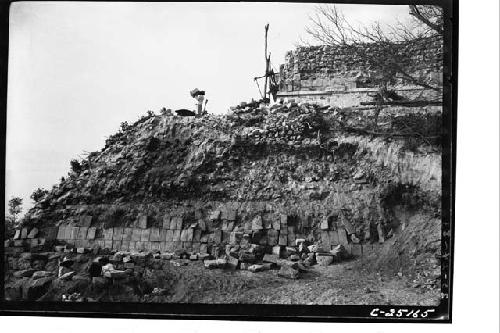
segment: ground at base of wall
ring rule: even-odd
[[[359,269],[359,259],[326,266],[315,265],[307,272],[302,272],[299,279],[291,280],[278,276],[278,269],[255,273],[243,270],[231,271],[219,269],[210,270],[205,268],[202,262],[192,262],[185,266],[176,267],[170,264],[167,269],[147,270],[140,278],[126,281],[117,281],[104,286],[97,286],[84,276],[67,280],[53,279],[51,287],[37,300],[52,301],[62,301],[63,295],[77,293],[93,301],[120,302],[201,303],[219,304],[224,303],[277,304],[332,305],[423,305],[430,306],[439,304],[440,292],[437,286],[428,287],[414,284],[410,278],[403,275],[383,276],[375,271]]]

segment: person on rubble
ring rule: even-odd
[[[199,117],[205,114],[206,112],[206,105],[208,101],[208,98],[206,101],[205,98],[205,91],[198,90],[197,88],[196,88],[191,91],[190,92],[191,97],[193,97],[197,102],[197,110],[196,115]],[[203,104],[204,100],[205,100],[205,108],[203,108]]]

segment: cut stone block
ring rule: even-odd
[[[199,229],[195,229],[194,232],[193,237],[193,241],[196,242],[200,242],[202,231]]]
[[[164,217],[163,215],[162,222],[162,228],[165,229],[171,229],[171,217],[169,215],[165,215]]]
[[[186,241],[193,241],[194,233],[194,229],[192,228],[188,228],[186,231]]]
[[[92,240],[95,239],[96,231],[96,227],[89,227],[87,231],[86,239]]]
[[[329,228],[328,217],[324,216],[322,219],[320,226],[320,229],[323,230],[329,230]]]
[[[132,230],[132,234],[131,241],[136,242],[141,240],[142,229],[137,228],[133,228]]]
[[[321,242],[325,250],[329,250],[331,249],[331,245],[330,236],[328,232],[329,231],[324,230],[322,231],[321,232]]]
[[[77,234],[77,239],[81,240],[85,240],[87,236],[88,228],[89,227],[79,227],[78,236]]]
[[[117,241],[112,241],[112,249],[115,250],[120,250],[122,242],[121,240],[115,240]]]
[[[180,242],[181,240],[181,230],[177,230],[177,229],[173,231],[173,242]]]
[[[136,226],[139,228],[144,229],[148,228],[149,224],[149,219],[147,215],[140,215],[137,217]]]
[[[143,242],[145,242],[149,241],[150,233],[150,229],[142,229],[141,232],[141,236],[140,240]]]
[[[130,241],[132,237],[132,228],[126,227],[127,228],[123,228],[122,236],[121,240],[124,241]]]
[[[68,226],[64,228],[64,232],[65,231],[63,239],[65,240],[69,240],[71,239],[72,231],[72,227]]]
[[[278,258],[279,260],[279,255],[273,254],[265,254],[263,258],[263,261],[266,262],[277,264]]]
[[[71,232],[70,239],[74,240],[78,239],[79,227],[71,227]]]
[[[114,227],[113,229],[113,233],[112,240],[120,240],[122,239],[123,229],[122,227]]]
[[[381,224],[378,224],[377,227],[378,236],[379,240],[379,243],[384,243],[385,239],[383,230]]]
[[[58,234],[58,228],[56,227],[49,227],[44,229],[45,239],[50,240],[56,239],[56,238]]]
[[[237,211],[233,209],[229,209],[228,208],[227,213],[226,219],[229,221],[235,221],[237,216]]]
[[[92,216],[88,215],[82,215],[84,216],[80,216],[79,223],[80,226],[83,227],[90,227],[92,223]]]
[[[172,230],[167,230],[166,235],[166,242],[171,242],[173,241],[173,237],[174,231]]]
[[[339,240],[339,244],[346,246],[348,244],[348,240],[346,232],[344,228],[340,227],[337,231]]]
[[[213,237],[212,235],[213,242],[217,244],[221,243],[222,239],[222,230],[214,230]]]
[[[183,224],[183,218],[181,217],[175,217],[175,223],[176,221],[175,229],[178,230],[182,230]]]
[[[280,232],[278,244],[282,246],[284,246],[288,245],[288,238],[286,234],[281,234]]]
[[[277,245],[279,240],[279,231],[273,229],[269,229],[267,232],[268,240],[268,245],[273,246]]]
[[[199,230],[204,231],[207,229],[206,223],[205,220],[201,219],[199,219],[198,222],[198,226]]]
[[[160,252],[161,250],[161,246],[160,242],[156,241],[152,242],[150,242],[151,250],[152,251],[156,252]]]
[[[187,230],[185,229],[183,230],[181,230],[180,233],[180,241],[182,242],[186,242],[187,240]]]
[[[150,236],[149,240],[153,242],[159,242],[160,240],[160,229],[158,228],[151,228],[150,231]]]
[[[24,227],[26,228],[22,228],[21,230],[21,234],[20,238],[22,239],[26,239],[28,235],[28,228]]]
[[[16,240],[20,239],[21,235],[21,231],[20,229],[16,229],[15,231],[15,235],[14,235],[13,239]],[[60,239],[62,239],[62,237],[57,237]],[[59,233],[58,234],[59,236]]]
[[[273,254],[278,256],[278,258],[280,257],[283,251],[283,247],[279,245],[275,245],[277,246],[273,246],[272,251]]]
[[[252,221],[252,230],[262,230],[263,228],[262,221],[262,217],[259,215],[257,215]]]
[[[362,248],[361,244],[352,244],[352,255],[354,256],[358,256],[358,257],[362,256]]]
[[[329,231],[328,232],[330,240],[330,244],[333,246],[340,244],[339,241],[338,231],[331,230]]]
[[[342,221],[345,228],[348,234],[348,235],[356,233],[355,232],[355,230],[351,223],[345,218],[343,218]]]
[[[210,220],[214,221],[219,219],[221,214],[221,211],[219,210],[214,210],[216,211],[212,211],[209,217]]]
[[[227,267],[231,269],[236,269],[238,268],[239,260],[231,256],[228,256],[227,263]]]
[[[113,228],[107,228],[109,229],[104,229],[104,240],[112,240],[113,236]]]
[[[27,236],[28,239],[32,239],[36,237],[38,234],[38,228],[34,227],[29,233]]]
[[[281,228],[281,223],[280,219],[273,219],[272,222],[272,229],[276,230],[280,230]]]

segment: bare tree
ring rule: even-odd
[[[436,6],[422,5],[409,5],[410,22],[403,23],[399,21],[393,25],[383,25],[377,21],[367,26],[354,26],[336,6],[327,5],[316,7],[315,14],[310,17],[310,24],[306,29],[306,33],[316,41],[325,45],[331,45],[348,48],[365,62],[372,72],[376,73],[380,87],[385,88],[398,76],[415,85],[436,91],[441,91],[443,86],[428,82],[407,70],[405,65],[409,60],[402,50],[408,43],[431,37],[442,38],[443,30],[443,22],[442,9]],[[371,44],[377,48],[377,52],[368,51],[367,44]],[[437,53],[436,57],[443,57]]]

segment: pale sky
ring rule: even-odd
[[[117,132],[121,121],[133,122],[149,110],[157,112],[162,108],[194,108],[194,102],[188,92],[195,88],[206,90],[207,110],[213,113],[224,113],[231,106],[260,96],[252,77],[263,75],[264,69],[264,25],[270,23],[268,43],[272,62],[277,71],[287,51],[292,50],[301,36],[305,37],[304,28],[314,10],[314,4],[288,3],[146,3],[16,2],[11,5],[10,22],[7,115],[6,170],[6,202],[14,195],[24,198],[24,213],[32,204],[30,194],[38,187],[49,189],[69,172],[69,161],[85,151],[98,151],[104,146],[105,137]],[[338,5],[347,17],[355,22],[366,23],[375,20],[391,23],[397,18],[408,19],[408,6],[368,5]]]

